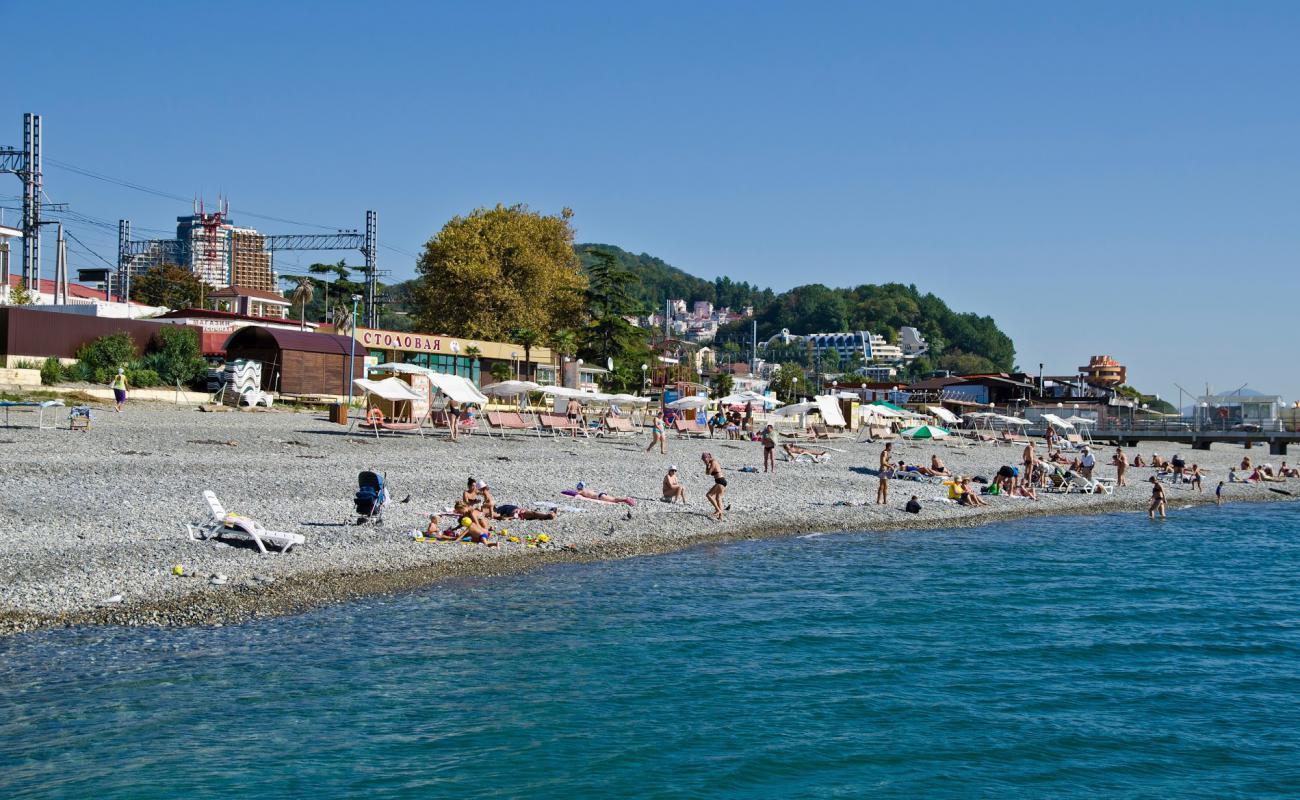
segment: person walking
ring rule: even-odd
[[[647,447],[645,452],[649,452],[654,448],[657,442],[661,454],[666,454],[666,446],[665,425],[664,420],[658,411],[652,412],[652,437],[651,441]]]
[[[1088,446],[1085,445],[1082,449],[1082,455],[1079,462],[1079,471],[1084,477],[1090,481],[1092,480],[1092,475],[1096,462],[1095,457]]]
[[[712,517],[718,521],[724,521],[724,511],[723,500],[728,483],[726,478],[722,475],[722,469],[718,461],[714,459],[711,453],[706,452],[701,455],[706,474],[714,479],[714,484],[707,493],[706,497],[715,510]]]
[[[764,464],[764,472],[775,472],[775,462],[774,453],[778,443],[778,436],[772,424],[768,424],[763,431],[762,441]]]
[[[128,383],[125,374],[124,368],[119,368],[110,385],[114,393],[115,405],[115,413],[122,413],[127,394]]]
[[[1152,486],[1152,496],[1148,511],[1148,517],[1154,520],[1157,512],[1162,519],[1166,517],[1166,497],[1163,485],[1157,479],[1155,475],[1150,478]]]
[[[450,437],[450,441],[457,441],[461,411],[459,404],[453,399],[449,397],[445,409],[445,413],[449,427]]]

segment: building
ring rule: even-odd
[[[712,318],[714,311],[713,304],[707,301],[694,301],[692,311],[692,318],[708,320]]]
[[[1263,431],[1275,431],[1283,429],[1282,401],[1280,396],[1274,395],[1230,393],[1201,396],[1197,398],[1196,417],[1198,424],[1205,427],[1226,429],[1256,427]]]
[[[1125,367],[1107,355],[1095,355],[1090,358],[1089,364],[1078,368],[1080,373],[1089,385],[1099,388],[1113,388],[1123,385],[1126,381],[1127,372]]]
[[[899,343],[904,359],[910,362],[928,352],[929,346],[925,339],[916,327],[904,326],[899,329]]]
[[[365,328],[356,328],[357,344],[366,350],[368,357],[375,363],[410,363],[444,373],[460,375],[481,385],[495,382],[490,376],[493,365],[500,363],[509,366],[511,377],[541,381],[542,371],[552,364],[554,356],[548,347],[534,346],[527,353],[530,361],[525,361],[525,348],[520,344],[464,339],[448,336]]]
[[[42,279],[37,291],[33,293],[34,305],[45,309],[96,317],[130,319],[150,316],[166,309],[134,302],[126,303],[105,298],[106,290],[75,283],[68,283],[66,301],[57,295],[55,281]],[[10,275],[7,286],[0,280],[0,304],[9,304],[12,291],[20,285],[22,279],[17,275]]]
[[[281,329],[314,331],[319,327],[318,323],[308,321],[304,323],[279,317],[267,317],[209,309],[179,309],[158,315],[155,319],[175,324],[186,324],[201,331],[201,349],[204,356],[225,357],[225,343],[236,330],[251,325]]]
[[[904,360],[903,351],[899,346],[888,343],[883,336],[865,331],[818,334],[810,334],[803,337],[816,359],[823,359],[828,351],[832,349],[837,351],[842,363],[847,363],[854,352],[859,353],[864,364],[870,365],[874,363],[895,364],[900,363]],[[783,335],[788,336],[788,332],[783,331]]]
[[[277,279],[272,267],[272,256],[266,245],[266,237],[254,229],[236,226],[229,217],[228,208],[206,213],[200,204],[193,215],[177,217],[176,239],[151,241],[145,253],[132,256],[129,266],[131,275],[138,275],[153,267],[169,263],[188,269],[208,285],[214,287],[234,286],[266,292],[277,292]]]
[[[280,293],[247,288],[239,285],[233,285],[214,290],[207,295],[208,301],[215,310],[225,311],[250,316],[283,319],[287,318],[292,303]]]
[[[224,345],[228,358],[254,360],[262,363],[262,390],[283,394],[314,397],[340,397],[349,395],[350,380],[365,376],[365,352],[359,343],[354,347],[350,337],[327,334],[287,330],[258,326],[246,326],[236,331]]]
[[[155,321],[100,317],[92,315],[63,313],[60,306],[0,306],[0,357],[5,368],[12,368],[17,362],[37,360],[52,357],[67,361],[74,360],[80,348],[98,338],[124,332],[130,336],[139,352],[144,353],[164,323]]]

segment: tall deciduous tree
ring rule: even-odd
[[[523,205],[499,206],[452,218],[426,245],[417,267],[421,279],[414,292],[417,325],[424,330],[438,331],[464,337],[503,341],[509,338],[509,332],[527,326],[545,331],[582,321],[585,283],[573,245],[572,212],[566,208],[558,215],[542,215]]]
[[[131,290],[132,299],[149,305],[164,306],[172,309],[201,307],[206,287],[192,271],[174,264],[160,264],[133,278]]]

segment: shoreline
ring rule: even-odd
[[[1028,507],[990,510],[966,517],[937,519],[918,516],[895,525],[870,524],[835,530],[801,527],[789,521],[779,528],[770,524],[715,533],[699,533],[683,539],[654,538],[635,545],[621,541],[602,542],[585,551],[543,550],[531,555],[517,549],[505,564],[496,559],[466,559],[414,566],[393,571],[325,572],[283,580],[264,586],[238,585],[219,593],[194,592],[153,602],[97,608],[53,615],[5,610],[0,613],[0,638],[59,628],[88,627],[125,627],[146,628],[217,627],[310,612],[323,607],[375,597],[394,596],[426,590],[445,582],[512,577],[560,564],[584,564],[663,555],[736,542],[792,538],[809,535],[835,535],[867,532],[886,533],[974,528],[1038,517],[1067,518],[1108,514],[1145,514],[1125,501],[1112,497],[1088,506],[1059,510]],[[1186,499],[1169,505],[1170,511],[1214,505],[1213,495],[1203,500]],[[1225,505],[1296,501],[1275,495],[1236,500]]]
[[[0,497],[0,636],[54,627],[108,625],[164,627],[231,624],[267,616],[292,614],[361,597],[418,590],[449,580],[512,575],[551,564],[592,562],[674,552],[703,545],[821,533],[972,527],[1028,517],[1146,511],[1149,470],[1130,469],[1131,484],[1110,495],[1046,494],[1039,501],[991,496],[986,507],[966,508],[944,500],[945,488],[936,482],[891,480],[889,505],[870,505],[877,483],[863,468],[876,463],[882,445],[845,438],[815,443],[833,451],[823,464],[778,463],[775,475],[747,471],[761,465],[761,448],[753,443],[715,439],[669,439],[667,455],[645,452],[646,437],[571,440],[474,435],[453,443],[441,436],[376,438],[347,431],[312,413],[201,414],[193,410],[137,403],[125,414],[101,413],[89,434],[16,425],[0,438],[0,473],[14,489]],[[489,482],[499,504],[576,503],[553,521],[499,523],[517,535],[547,533],[551,544],[536,548],[504,541],[499,548],[413,541],[406,535],[459,496],[467,476]],[[250,547],[217,540],[190,541],[183,525],[206,512],[201,493],[210,488],[229,509],[259,520],[270,529],[302,534],[307,542],[285,555],[262,555]],[[934,442],[894,442],[895,457],[919,464],[938,454],[956,474],[988,475],[1021,456],[1020,446]],[[384,527],[350,525],[357,475],[362,469],[385,472],[394,499],[410,495],[412,503],[388,506]],[[1209,473],[1204,494],[1168,485],[1170,509],[1214,502],[1213,487],[1243,455],[1241,447],[1191,454]],[[704,475],[699,456],[709,450],[724,466],[732,512],[722,524],[709,519],[703,494],[713,481]],[[570,500],[559,493],[577,482],[640,499],[636,509]],[[684,505],[657,502],[660,479],[669,464],[677,464],[691,503]],[[1231,484],[1225,501],[1292,501],[1261,486]],[[915,517],[900,508],[911,493],[920,496],[924,511]],[[207,575],[227,575],[226,585],[209,585]],[[202,577],[175,577],[176,564]],[[1102,466],[1098,475],[1113,478],[1114,468]]]

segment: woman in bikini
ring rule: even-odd
[[[1157,511],[1162,519],[1166,517],[1166,497],[1164,488],[1154,475],[1150,479],[1152,486],[1152,496],[1148,511],[1149,518],[1154,519]]]
[[[722,469],[719,463],[710,453],[706,452],[701,457],[704,464],[706,474],[714,479],[714,484],[707,493],[706,497],[714,508],[716,512],[711,516],[718,521],[723,521],[724,517],[723,499],[728,481],[722,474]]]

